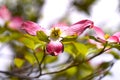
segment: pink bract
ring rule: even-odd
[[[89,20],[83,20],[81,21],[80,21],[70,26],[63,25],[61,24],[57,24],[52,27],[53,28],[59,28],[61,31],[66,33],[66,35],[77,35],[75,34],[79,35],[83,33],[87,28],[92,28],[93,26],[93,22]],[[22,27],[21,28],[23,29],[28,33],[32,35],[36,35],[36,32],[41,30],[44,31],[44,29],[42,28],[37,24],[31,21],[26,21],[28,22],[24,22]]]
[[[71,27],[67,30],[69,34],[70,35],[77,34],[78,35],[82,34],[87,28],[93,28],[94,27],[94,23],[92,21],[88,20],[82,20],[78,22],[70,26]]]
[[[21,27],[21,29],[25,30],[25,31],[31,35],[36,35],[36,32],[42,30],[43,30],[39,25],[31,21],[26,21],[28,22],[24,22]]]

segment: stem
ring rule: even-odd
[[[19,69],[15,69],[11,71],[14,72],[14,73],[26,70],[32,67],[32,65],[28,65],[26,66],[25,66]]]
[[[36,76],[34,77],[36,78],[40,77],[42,74],[42,64],[46,56],[46,54],[44,52],[43,55],[41,62],[39,62],[39,69],[40,73]]]
[[[40,73],[41,71],[41,66],[39,65],[40,63],[34,51],[33,54],[37,62],[39,69]]]

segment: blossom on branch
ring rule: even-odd
[[[4,5],[0,7],[0,22],[2,26],[6,24],[7,22],[7,26],[12,29],[15,30],[20,30],[20,27],[23,22],[23,19],[21,17],[17,16],[15,16],[15,17],[11,15],[11,13],[5,5]]]
[[[120,33],[116,34],[116,33],[111,36],[107,34],[104,33],[102,29],[98,27],[95,27],[93,28],[96,34],[96,37],[100,42],[105,43],[106,41],[109,42],[113,42],[118,43],[119,42],[119,38],[118,35],[120,35]]]
[[[74,35],[78,36],[84,32],[87,28],[93,28],[94,26],[92,21],[88,20],[83,20],[81,21],[80,21],[70,26],[69,26],[62,24],[57,24],[52,26],[50,30],[42,28],[42,27],[35,23],[31,21],[27,21],[23,23],[21,29],[25,30],[28,34],[35,36],[37,35],[37,32],[41,31],[45,33],[45,35],[49,36],[48,37],[49,43],[48,41],[45,49],[47,54],[56,55],[57,55],[63,52],[64,45],[63,47],[62,41],[65,37],[70,36],[74,36]],[[38,37],[43,37],[41,36],[40,36]]]

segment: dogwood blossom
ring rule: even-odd
[[[107,41],[110,42],[117,42],[115,43],[119,42],[119,40],[118,35],[120,35],[120,33],[116,33],[111,36],[107,34],[104,33],[102,29],[98,27],[95,27],[93,28],[96,34],[96,38],[102,42],[103,42],[103,43]]]
[[[12,16],[11,13],[5,5],[4,5],[0,7],[0,25],[3,26],[7,23],[7,26],[12,29],[16,30],[20,30],[20,27],[23,22],[23,19],[21,17],[17,16]]]
[[[80,21],[70,26],[69,26],[62,24],[56,24],[51,27],[51,29],[47,30],[49,29],[45,29],[38,25],[38,24],[31,21],[27,21],[23,23],[21,29],[25,30],[25,31],[31,35],[35,36],[35,34],[36,36],[38,31],[42,31],[47,35],[49,40],[51,40],[47,43],[46,48],[46,53],[49,54],[53,55],[57,55],[63,52],[64,48],[64,46],[61,41],[62,41],[63,38],[67,36],[71,36],[75,35],[78,36],[84,32],[87,28],[93,28],[94,26],[92,21],[88,20],[84,20]]]

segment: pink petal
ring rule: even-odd
[[[112,42],[119,42],[119,40],[117,36],[110,36],[107,40],[107,41]]]
[[[67,27],[67,24],[63,23],[60,23],[52,25],[52,28],[56,27],[61,28]]]
[[[11,29],[20,30],[20,28],[23,22],[23,19],[20,17],[13,17],[9,23],[8,25]]]
[[[31,35],[36,35],[36,32],[42,30],[43,32],[43,28],[41,28],[38,24],[31,21],[27,21],[23,23],[21,27],[21,29],[25,30],[25,31]]]
[[[56,56],[63,52],[63,44],[61,42],[57,41],[50,41],[46,46],[46,50],[47,54],[49,54],[55,56]]]
[[[115,32],[117,33],[113,34],[113,36],[117,36],[119,39],[119,43],[120,41],[120,32]]]
[[[1,18],[6,21],[10,20],[11,16],[11,14],[9,10],[8,10],[6,6],[2,6],[0,9],[0,18]]]
[[[93,22],[89,20],[83,20],[81,21],[80,21],[70,26],[70,28],[66,31],[70,34],[68,35],[74,35],[75,34],[79,35],[83,33],[87,28],[93,28]]]
[[[105,40],[105,37],[104,39],[105,35],[102,29],[98,27],[93,27],[94,31],[95,31],[98,38]]]

